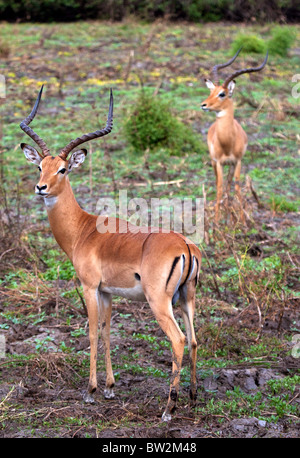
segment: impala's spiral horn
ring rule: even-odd
[[[39,135],[37,135],[29,125],[33,120],[38,110],[44,86],[45,85],[42,85],[34,106],[30,115],[23,120],[20,125],[20,127],[29,137],[33,139],[36,144],[41,148],[41,152],[42,154],[39,153],[41,157],[49,156],[50,152],[46,144]]]
[[[110,102],[108,115],[107,122],[105,128],[96,131],[92,133],[84,134],[76,139],[71,141],[68,145],[63,148],[59,155],[63,160],[67,160],[68,155],[73,149],[81,144],[86,142],[106,135],[110,133],[113,127],[113,94],[111,89],[110,91]]]

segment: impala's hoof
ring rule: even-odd
[[[170,413],[166,412],[164,412],[161,419],[162,422],[167,422],[171,421],[172,417]]]
[[[104,395],[105,399],[112,399],[116,396],[115,395],[112,388],[108,388],[104,389]]]
[[[83,395],[83,399],[85,403],[92,404],[96,403],[95,402],[93,395],[87,391],[85,391]]]
[[[190,394],[189,392],[190,398],[190,407],[193,408],[196,406],[197,400],[197,389],[190,389]]]

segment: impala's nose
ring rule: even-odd
[[[39,191],[46,190],[47,186],[47,184],[44,185],[40,187],[41,186],[37,185],[36,186]]]
[[[41,194],[43,194],[44,190],[45,192],[47,188],[47,184],[41,186],[37,185],[36,186],[36,193]]]
[[[201,106],[202,110],[203,109],[207,108],[207,104],[206,103],[202,103]]]

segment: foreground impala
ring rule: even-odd
[[[175,232],[166,233],[154,232],[149,227],[147,233],[141,232],[140,228],[117,218],[97,217],[82,210],[75,199],[69,180],[69,173],[83,162],[88,152],[84,149],[75,150],[68,160],[68,155],[74,148],[87,141],[109,134],[112,130],[113,118],[113,98],[111,93],[107,123],[105,128],[82,136],[72,141],[56,156],[51,156],[46,144],[32,129],[29,125],[36,115],[42,94],[42,87],[31,114],[20,125],[23,131],[32,138],[40,148],[41,153],[31,146],[22,143],[21,147],[28,161],[37,165],[41,173],[39,182],[35,188],[35,193],[44,197],[50,225],[55,239],[70,259],[82,284],[88,312],[90,345],[90,376],[85,401],[93,402],[92,394],[97,388],[96,368],[99,318],[101,331],[105,349],[106,377],[105,398],[114,398],[113,389],[115,382],[112,370],[110,355],[110,324],[113,294],[137,301],[147,301],[162,329],[171,341],[173,353],[172,372],[168,402],[162,418],[166,421],[171,419],[171,414],[175,407],[178,395],[180,373],[185,342],[185,337],[174,318],[172,306],[179,299],[186,329],[189,348],[191,373],[190,396],[192,405],[196,399],[196,358],[197,346],[193,324],[195,305],[195,291],[200,269],[201,255],[199,249],[185,237]],[[110,225],[116,229],[110,232],[105,230],[106,225],[108,230]]]
[[[247,68],[236,71],[226,78],[221,86],[218,76],[218,70],[226,67],[232,64],[241,50],[238,50],[234,57],[224,64],[215,65],[212,70],[214,82],[206,79],[206,84],[211,92],[208,98],[201,104],[201,108],[205,111],[215,111],[217,119],[211,126],[208,131],[207,141],[213,168],[216,176],[217,196],[215,215],[216,223],[219,218],[219,209],[223,191],[223,164],[230,164],[230,170],[228,176],[227,193],[229,193],[233,176],[235,181],[235,190],[241,205],[241,220],[244,221],[244,214],[242,208],[240,184],[241,160],[245,153],[247,146],[247,136],[241,125],[234,118],[234,109],[232,99],[235,86],[234,78],[246,73],[257,72],[263,69],[267,62],[268,54],[267,54],[263,63],[257,67]]]

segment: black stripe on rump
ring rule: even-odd
[[[189,263],[188,272],[186,277],[184,281],[181,286],[184,286],[186,282],[189,277],[192,265],[192,258],[190,250],[188,243],[186,243],[189,253]]]
[[[181,274],[180,278],[177,284],[176,289],[174,292],[172,299],[172,305],[175,305],[180,296],[180,290],[181,288],[180,283],[182,275],[183,274]],[[183,273],[185,266],[185,255],[183,254],[181,255],[183,260],[182,273]]]
[[[168,285],[168,283],[170,280],[176,266],[180,258],[180,256],[176,257],[175,258],[172,265],[168,278],[166,284],[166,289]]]

